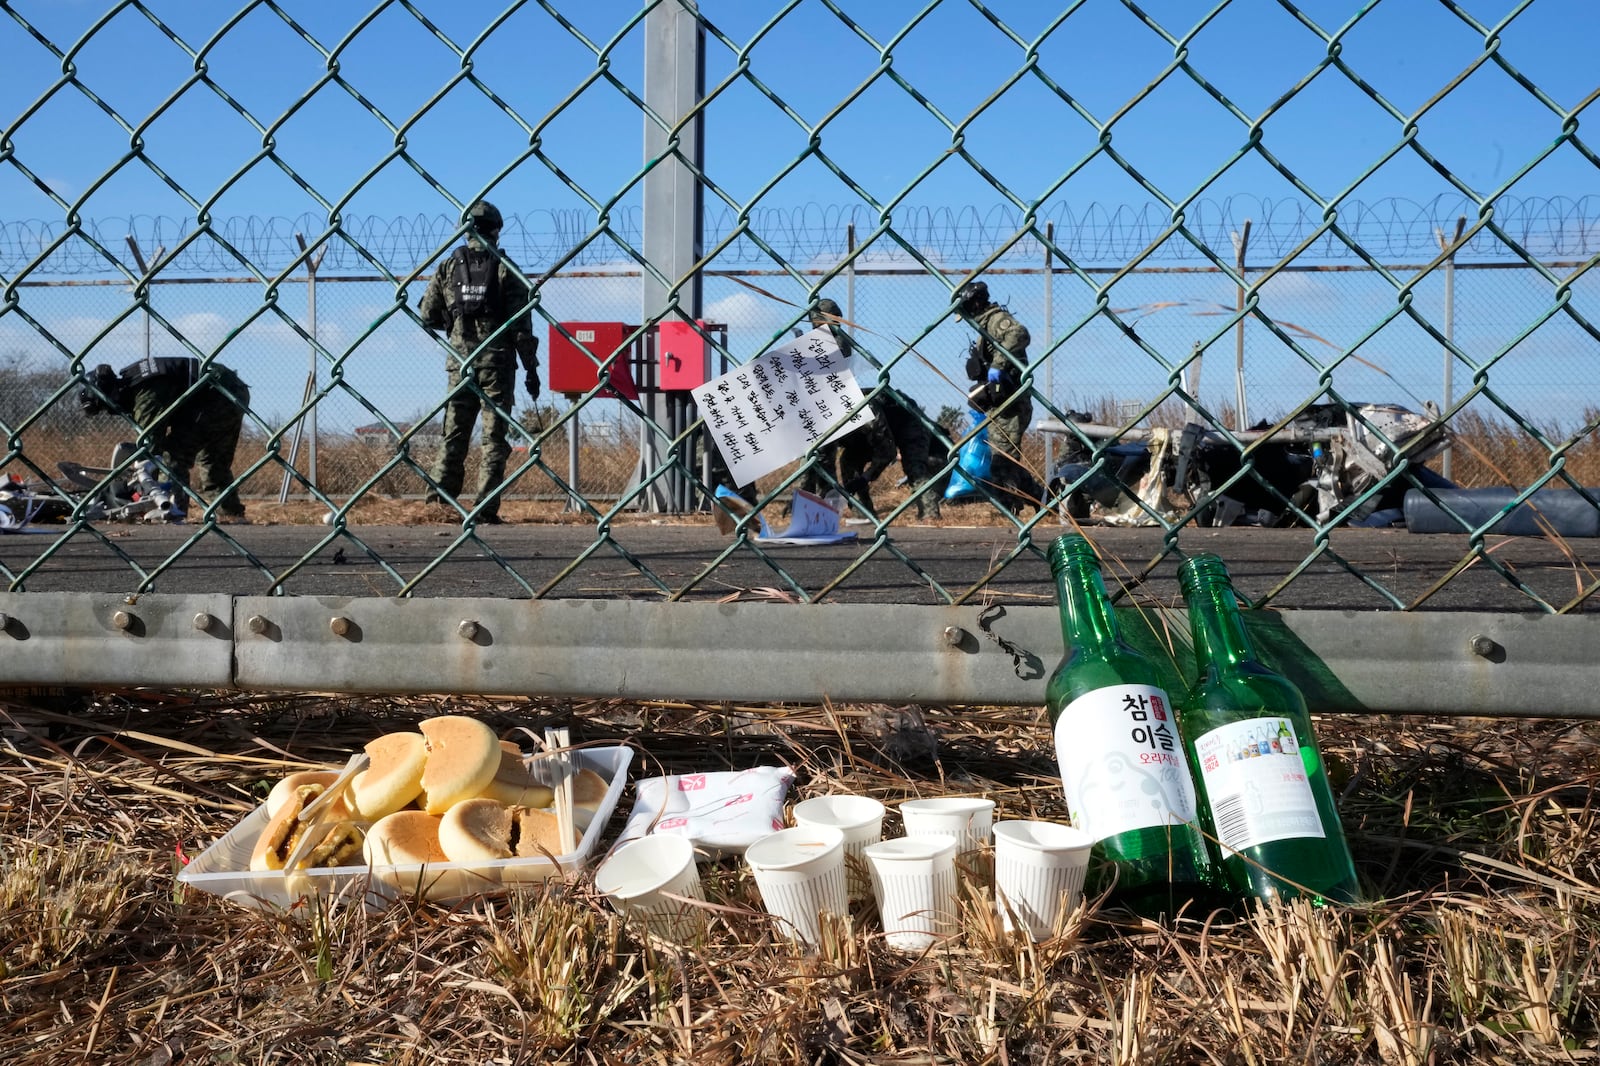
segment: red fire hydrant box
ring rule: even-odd
[[[588,392],[599,382],[599,364],[623,347],[628,348],[611,364],[607,388],[598,395],[605,396],[621,395],[631,399],[638,397],[630,366],[633,345],[627,341],[637,327],[619,322],[564,322],[550,327],[547,355],[547,390],[572,396]]]
[[[658,326],[657,347],[660,387],[665,390],[689,390],[700,386],[710,379],[711,347],[702,332],[705,323],[678,319],[662,321]]]

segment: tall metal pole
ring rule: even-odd
[[[642,322],[660,321],[676,311],[691,322],[702,318],[702,279],[695,265],[701,256],[703,191],[695,175],[704,163],[703,126],[698,117],[688,118],[702,99],[704,83],[703,33],[695,0],[668,0],[652,6],[645,18],[645,82],[644,159],[648,167],[643,188],[643,250],[645,259],[664,280],[647,269],[641,279]],[[648,418],[641,426],[639,463],[634,472],[634,483],[649,485],[639,498],[641,510],[666,512],[682,494],[673,488],[682,484],[684,472],[674,469],[665,480],[647,480],[661,463],[667,404],[658,389],[641,395],[641,405]]]
[[[316,406],[312,405],[307,415],[297,422],[291,443],[290,452],[280,487],[278,500],[280,504],[287,502],[292,479],[292,469],[298,459],[301,441],[309,424],[308,481],[313,490],[318,484],[316,459],[317,435]],[[319,386],[317,343],[316,288],[317,268],[328,250],[325,246],[316,256],[307,258],[308,286],[308,328],[311,338],[308,375],[303,390],[302,405],[312,404]],[[295,238],[303,254],[307,246],[302,234],[296,233]]]
[[[314,257],[307,257],[306,264],[308,279],[308,330],[311,336],[309,355],[308,380],[310,395],[314,398],[319,388],[319,367],[317,345],[318,332],[317,315],[317,271],[327,250],[325,245]],[[313,403],[308,413],[308,479],[312,489],[318,488],[318,419],[317,404]],[[303,252],[306,246],[303,236],[296,234],[297,239]]]
[[[1444,266],[1445,289],[1444,304],[1445,326],[1445,337],[1453,346],[1454,332],[1455,246],[1459,243],[1467,220],[1464,215],[1458,217],[1453,238],[1447,241],[1443,233],[1436,229],[1436,237],[1442,250],[1448,253]],[[1441,413],[1448,410],[1453,403],[1453,375],[1454,353],[1448,346],[1444,353]],[[1441,474],[1448,480],[1452,474],[1452,457],[1451,450],[1447,445],[1441,454]]]
[[[1045,348],[1049,349],[1053,343],[1053,221],[1047,221],[1045,230],[1043,307]],[[1056,403],[1055,376],[1055,353],[1051,352],[1046,361],[1046,391],[1048,400],[1052,405]],[[1044,462],[1045,480],[1047,485],[1054,469],[1053,456],[1055,434],[1044,434]]]
[[[1244,370],[1245,326],[1242,314],[1244,310],[1246,289],[1244,282],[1246,253],[1251,227],[1251,220],[1247,218],[1243,223],[1242,231],[1233,235],[1236,257],[1236,266],[1240,280],[1237,292],[1237,309],[1242,315],[1236,325],[1236,430],[1242,430],[1249,427]]]

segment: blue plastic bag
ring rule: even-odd
[[[993,459],[992,448],[988,439],[988,425],[983,425],[961,448],[958,454],[958,464],[952,472],[944,496],[946,500],[957,500],[980,495],[977,485],[991,479]],[[978,411],[971,411],[972,423],[983,423],[985,416]]]

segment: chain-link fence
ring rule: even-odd
[[[1600,512],[1596,405],[1582,385],[1600,347],[1593,321],[1596,200],[1523,194],[1535,169],[1561,160],[1577,194],[1596,172],[1576,118],[1595,93],[1542,63],[1548,91],[1512,57],[1547,5],[1524,3],[1493,27],[1448,7],[1456,68],[1389,94],[1381,52],[1361,65],[1357,43],[1399,5],[1371,4],[1344,25],[1321,24],[1284,2],[1271,31],[1305,66],[1261,76],[1262,111],[1242,111],[1217,35],[1240,30],[1244,3],[1158,18],[1131,4],[1070,5],[1046,22],[1029,6],[940,1],[903,20],[834,3],[785,5],[745,27],[749,11],[677,1],[572,12],[565,3],[515,4],[495,18],[387,2],[360,17],[253,3],[211,19],[120,3],[86,20],[13,2],[0,48],[19,59],[7,82],[0,171],[35,213],[0,225],[0,409],[13,521],[52,533],[0,558],[10,588],[74,538],[106,539],[106,503],[147,457],[179,474],[129,416],[81,414],[78,400],[96,365],[185,356],[201,360],[194,396],[226,365],[251,389],[231,474],[255,523],[333,522],[305,559],[374,523],[415,520],[398,508],[433,491],[451,348],[422,327],[417,300],[440,262],[468,231],[460,211],[486,193],[506,211],[501,249],[534,286],[529,310],[547,365],[578,323],[619,323],[638,401],[590,390],[518,399],[503,516],[514,522],[594,522],[599,545],[614,523],[667,511],[707,525],[716,510],[694,412],[674,422],[657,390],[659,324],[698,318],[713,370],[747,361],[802,330],[818,297],[837,300],[882,400],[915,399],[933,442],[925,482],[892,465],[853,510],[875,551],[910,524],[992,524],[1017,530],[1017,555],[1037,558],[1036,535],[1065,520],[1163,528],[1169,554],[1202,527],[1242,523],[1313,531],[1304,569],[1338,526],[1428,523],[1465,534],[1461,564],[1496,567],[1493,537],[1519,504],[1554,514],[1539,488],[1563,492],[1577,521],[1534,519],[1544,536],[1571,536]],[[1033,410],[1018,483],[983,477],[963,453],[990,419],[968,403],[971,326],[953,317],[952,292],[974,276],[1030,330],[1024,381]],[[1452,101],[1488,95],[1549,134],[1486,183],[1452,169],[1431,116],[1467,122]],[[1373,146],[1334,165],[1294,163],[1272,131],[1318,120],[1295,110],[1331,86],[1361,103]],[[1207,101],[1208,164],[1196,171],[1126,155],[1142,113],[1171,120],[1164,98],[1181,90]],[[651,174],[669,166],[695,188],[691,270],[665,277],[652,237]],[[1109,16],[1146,81],[1119,97],[1075,80],[1068,43]],[[693,30],[703,81],[681,114],[659,111],[652,20]],[[1018,192],[1013,137],[1038,138],[1045,107],[1066,122],[1034,187]],[[970,34],[967,96],[933,90],[951,38],[928,39],[934,24]],[[227,215],[221,208],[252,183],[275,183],[307,213]],[[86,190],[53,179],[61,120],[80,113]],[[756,505],[775,519],[817,460],[807,455],[755,486]],[[213,534],[244,558],[250,552],[214,526],[222,493],[197,484],[189,552]],[[823,32],[839,47],[825,78],[796,82],[798,49]],[[1426,166],[1413,197],[1356,195],[1403,162]],[[165,93],[121,85],[129,40],[142,41]],[[835,206],[790,206],[785,183],[800,173],[851,198]],[[759,546],[755,519],[703,547],[703,564]],[[148,210],[96,216],[121,183],[151,190]],[[476,539],[475,447],[454,524]],[[943,144],[919,158],[895,126],[928,122]],[[378,191],[414,202],[409,214],[356,214]],[[1128,206],[1086,206],[1078,186],[1125,191]],[[987,194],[946,208],[911,204],[949,189]],[[641,122],[670,148],[643,161],[633,133]],[[690,492],[661,501],[651,489],[666,477],[687,480]],[[276,72],[239,58],[246,45],[286,61]],[[547,63],[532,76],[512,60],[535,43]],[[1230,171],[1258,195],[1214,195]],[[1582,571],[1569,610],[1590,600],[1595,578]],[[948,501],[942,518],[922,517],[918,499]],[[519,195],[570,205],[519,210]],[[147,569],[129,568],[130,588],[151,588]],[[313,126],[302,118],[332,99],[338,106]],[[214,152],[192,142],[214,127]],[[92,468],[75,482],[62,464]]]
[[[180,280],[152,287],[151,316],[131,315],[103,335],[96,327],[117,313],[128,292],[92,281],[23,282],[17,306],[44,322],[61,322],[46,339],[31,329],[10,330],[0,345],[15,386],[27,378],[44,391],[70,377],[70,359],[60,349],[119,366],[152,352],[159,357],[189,354],[189,344],[239,369],[252,385],[253,424],[243,443],[248,461],[263,455],[274,435],[285,462],[299,471],[288,495],[308,500],[311,487],[344,500],[368,482],[392,455],[397,436],[419,427],[408,452],[426,468],[436,452],[445,353],[406,317],[392,317],[369,333],[363,331],[394,293],[386,280],[334,275],[318,278],[318,323],[308,318],[305,280],[281,289],[278,318],[229,333],[259,306],[259,282],[221,277]],[[1275,287],[1295,288],[1298,299],[1326,301],[1325,315],[1270,323],[1245,321],[1243,333],[1210,343],[1192,381],[1225,426],[1238,429],[1241,395],[1245,424],[1276,423],[1322,389],[1321,375],[1344,397],[1443,408],[1471,387],[1476,364],[1458,364],[1422,326],[1402,320],[1342,359],[1369,322],[1361,313],[1393,289],[1373,268],[1325,266],[1295,269],[1268,284],[1260,305],[1270,314]],[[1549,321],[1534,340],[1515,338],[1524,321],[1513,311],[1550,303],[1549,286],[1536,270],[1498,262],[1459,265],[1453,305],[1446,314],[1443,277],[1426,277],[1416,286],[1413,307],[1440,331],[1471,335],[1478,349],[1506,352],[1484,375],[1505,407],[1479,400],[1451,423],[1472,448],[1454,452],[1453,481],[1467,488],[1526,484],[1548,466],[1549,453],[1518,424],[1522,421],[1560,442],[1593,418],[1588,399],[1568,392],[1571,360],[1587,341],[1583,328],[1562,315]],[[1062,266],[1048,282],[1041,269],[999,268],[987,276],[1017,317],[1060,345],[1035,361],[1035,391],[1056,407],[1121,421],[1168,397],[1170,368],[1138,351],[1115,327],[1073,305],[1077,280]],[[909,320],[937,312],[943,290],[919,277],[862,272],[855,279],[850,317],[864,352],[889,368],[886,378],[934,415],[949,407],[967,418],[961,339],[949,330],[909,350],[871,325],[878,318]],[[552,395],[518,410],[535,443],[580,495],[613,500],[626,492],[636,459],[641,420],[623,403]],[[1128,322],[1157,350],[1189,354],[1215,332],[1233,283],[1216,267],[1202,272],[1156,266],[1123,283]],[[28,458],[47,469],[62,458],[99,466],[129,432],[79,417],[73,394],[44,407]],[[759,346],[807,294],[743,299],[764,277],[732,270],[712,276],[710,288],[734,348]],[[543,286],[544,306],[565,321],[596,322],[636,303],[637,271],[598,276],[552,276]],[[272,462],[244,483],[245,496],[266,501],[284,495],[282,468]],[[384,479],[373,490],[385,496],[420,497],[427,480],[407,470]],[[551,478],[537,474],[507,492],[513,500],[563,495]],[[328,364],[338,365],[340,386],[314,399],[318,429],[314,442],[301,408],[329,378]],[[568,411],[576,406],[580,450],[577,470],[568,470]],[[1567,455],[1584,485],[1595,481],[1583,440]],[[12,425],[33,415],[19,387],[6,413]],[[1036,439],[1031,464],[1043,470],[1043,444]],[[1285,344],[1273,326],[1301,342],[1302,353]],[[1579,263],[1546,264],[1551,271],[1572,271]]]

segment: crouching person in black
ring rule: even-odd
[[[189,357],[148,357],[114,372],[108,364],[96,365],[78,399],[85,414],[119,413],[132,419],[148,437],[150,455],[163,466],[172,483],[173,498],[166,517],[179,521],[185,516],[193,469],[202,501],[215,504],[218,519],[237,522],[245,521],[245,509],[236,492],[232,467],[250,395],[248,387],[233,370],[213,361],[203,371],[199,360]]]

